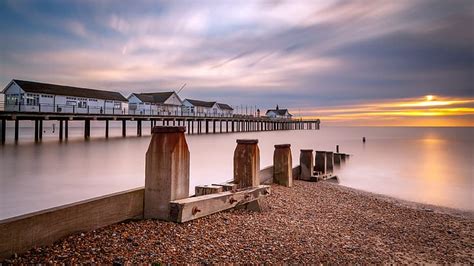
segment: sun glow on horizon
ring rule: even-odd
[[[374,125],[393,126],[401,125],[420,126],[474,126],[474,98],[462,98],[444,97],[432,95],[427,95],[421,98],[413,98],[399,99],[388,101],[349,105],[317,109],[308,109],[300,111],[293,111],[294,114],[302,116],[305,119],[319,118],[323,122],[334,124]]]

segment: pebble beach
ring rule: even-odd
[[[272,194],[264,199],[265,210],[261,212],[252,212],[244,210],[230,210],[182,224],[152,220],[128,221],[98,229],[69,236],[48,247],[38,247],[3,262],[7,263],[113,263],[117,264],[140,263],[196,263],[200,264],[223,263],[352,263],[362,264],[375,263],[474,263],[474,217],[472,213],[407,202],[326,182],[313,183],[296,180],[292,188],[272,185]]]

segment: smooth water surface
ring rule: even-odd
[[[194,192],[195,185],[225,181],[232,178],[233,151],[239,138],[258,138],[261,155],[261,168],[272,165],[274,144],[291,143],[294,166],[299,164],[299,150],[310,148],[317,150],[334,150],[337,143],[341,151],[353,155],[338,172],[341,184],[348,186],[412,201],[469,210],[473,210],[473,168],[474,128],[416,128],[332,127],[319,130],[311,130],[195,135],[188,135],[187,139],[191,155],[191,177],[190,194]],[[111,128],[111,138],[103,139],[103,128],[93,128],[91,141],[82,140],[82,128],[70,128],[68,141],[59,142],[51,128],[46,126],[43,143],[33,144],[32,128],[21,128],[21,140],[16,146],[9,138],[7,144],[0,147],[0,219],[61,205],[102,195],[144,186],[144,158],[151,136],[121,138],[121,128]],[[368,139],[364,145],[361,140],[364,135]],[[128,128],[128,134],[132,135],[134,128]],[[143,128],[143,133],[149,133],[149,129]],[[13,134],[8,132],[10,139]]]

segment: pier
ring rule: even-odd
[[[242,115],[235,115],[231,117],[211,117],[176,115],[139,115],[117,114],[74,114],[64,113],[12,112],[0,111],[0,143],[5,145],[6,139],[6,127],[7,121],[14,121],[14,141],[18,142],[21,131],[20,122],[25,121],[34,121],[34,141],[41,141],[43,137],[43,125],[44,121],[58,121],[58,140],[64,140],[69,138],[69,121],[82,121],[84,125],[84,139],[89,139],[90,135],[91,121],[103,121],[105,138],[109,138],[109,121],[121,121],[122,125],[122,137],[127,137],[127,126],[131,123],[136,124],[136,136],[142,136],[142,130],[144,123],[148,123],[152,129],[155,126],[181,126],[186,127],[187,134],[211,134],[224,133],[247,132],[269,131],[284,130],[319,130],[320,120],[280,119],[273,119],[266,117],[258,117]]]

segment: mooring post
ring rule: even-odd
[[[234,182],[237,184],[238,188],[255,187],[259,186],[260,182],[259,178],[260,164],[260,156],[258,144],[258,139],[237,139],[237,146],[234,152]]]
[[[6,138],[6,119],[2,119],[0,125],[0,140],[1,144],[5,144]]]
[[[186,127],[158,127],[153,128],[151,141],[146,154],[145,184],[144,207],[144,218],[151,218],[169,220],[170,214],[170,201],[182,199],[189,197],[189,182],[190,156],[188,147],[185,136]]]
[[[311,149],[301,149],[300,152],[300,166],[301,170],[300,177],[302,180],[306,180],[308,181],[311,179],[314,167],[313,156],[313,150]]]
[[[326,152],[326,169],[327,173],[332,173],[334,169],[333,170],[334,160],[333,152]]]
[[[326,174],[326,152],[324,151],[316,151],[315,158],[315,171],[319,172],[322,174]]]
[[[281,144],[279,145],[275,145],[273,160],[273,182],[287,187],[292,187],[293,183],[292,168],[292,157],[291,153],[290,144]]]

